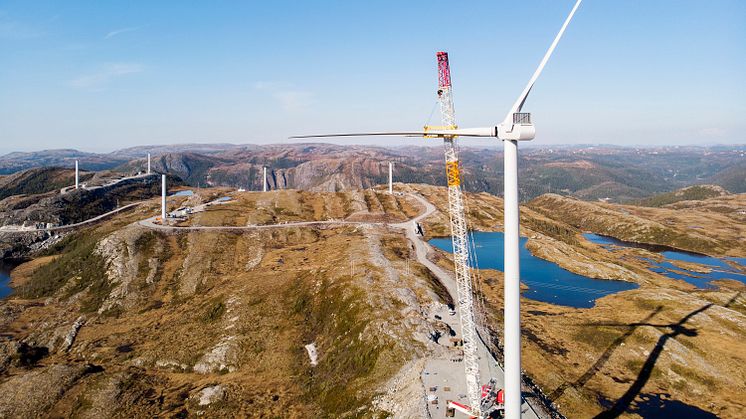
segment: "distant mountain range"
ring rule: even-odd
[[[252,145],[214,144],[174,144],[172,145],[140,146],[122,149],[109,153],[91,153],[70,149],[58,149],[29,152],[15,152],[0,156],[0,174],[9,174],[35,167],[48,167],[52,166],[73,168],[75,160],[79,160],[81,166],[88,170],[98,170],[111,169],[135,159],[141,158],[150,152],[154,156],[159,154],[176,153],[197,153],[208,154],[227,151],[233,149],[251,149]]]
[[[438,147],[409,147],[387,148],[355,145],[347,146],[323,144],[243,145],[225,144],[180,144],[176,145],[132,147],[105,154],[87,153],[69,149],[0,155],[0,174],[9,174],[36,167],[73,167],[75,158],[79,160],[82,169],[96,171],[108,169],[116,172],[129,173],[145,170],[147,153],[151,152],[153,170],[174,174],[190,185],[242,187],[248,189],[261,189],[261,167],[268,166],[270,187],[333,191],[366,187],[387,182],[388,161],[395,162],[395,181],[444,185],[445,181],[442,149]],[[520,182],[522,200],[528,200],[545,193],[556,193],[588,200],[603,199],[619,202],[635,200],[697,184],[715,184],[733,193],[746,192],[746,146],[630,148],[613,146],[573,146],[526,148],[520,152]],[[502,192],[502,151],[497,148],[464,148],[460,152],[464,189],[474,192],[485,191],[499,196]]]

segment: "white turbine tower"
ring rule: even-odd
[[[166,181],[166,175],[162,174],[162,178],[161,209],[161,222],[164,226],[166,223],[166,194],[167,190]]]
[[[75,189],[78,189],[79,187],[79,164],[78,160],[75,160]]]
[[[493,137],[504,141],[504,237],[505,279],[504,314],[505,412],[507,418],[514,419],[521,418],[521,350],[519,254],[519,210],[517,156],[518,141],[534,140],[535,132],[530,113],[521,112],[530,91],[544,68],[582,1],[577,0],[563,24],[529,81],[503,120],[495,126],[472,128],[445,127],[412,131],[353,133],[294,136],[294,138],[354,137],[363,136],[414,136],[452,138],[459,136],[464,137]],[[471,412],[476,416],[482,416],[479,406],[471,406]]]
[[[532,140],[535,135],[535,130],[531,122],[530,114],[520,113],[530,92],[574,15],[582,0],[577,0],[575,4],[549,48],[521,94],[513,105],[498,129],[503,128],[504,132],[498,132],[498,137],[504,141],[504,343],[505,391],[505,405],[506,419],[520,419],[521,393],[521,336],[520,315],[519,218],[518,174],[517,157],[518,140]]]
[[[389,182],[388,185],[388,192],[389,194],[393,194],[393,162],[389,162],[388,165]]]
[[[147,174],[150,175],[151,173],[151,153],[148,153],[147,156]]]

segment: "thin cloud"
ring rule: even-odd
[[[306,91],[293,88],[292,84],[278,82],[258,81],[253,84],[253,87],[258,90],[267,92],[280,106],[285,112],[294,112],[303,110],[309,108],[313,103],[313,93]]]
[[[109,39],[116,36],[120,35],[124,33],[132,32],[136,31],[140,29],[140,27],[127,27],[108,32],[104,37],[104,39]]]
[[[128,75],[138,73],[144,71],[144,66],[137,63],[112,63],[104,65],[99,71],[93,73],[80,76],[70,81],[70,86],[77,88],[100,89],[115,79]]]
[[[43,36],[43,32],[40,30],[24,23],[10,19],[7,14],[7,13],[0,11],[0,39],[13,40],[22,40],[36,38]]]

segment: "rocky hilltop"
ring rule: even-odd
[[[18,172],[0,178],[0,200],[15,195],[36,195],[59,190],[67,186],[74,185],[75,177],[74,169],[68,169],[53,167],[41,167]],[[93,177],[95,174],[88,172],[81,172],[79,181],[84,182]]]
[[[26,195],[13,195],[0,200],[0,255],[4,258],[24,258],[32,250],[44,245],[45,240],[57,237],[65,232],[53,232],[41,231],[20,234],[7,231],[8,228],[44,226],[49,227],[70,225],[89,219],[138,201],[149,199],[160,194],[160,176],[152,176],[126,180],[110,185],[103,185],[94,189],[72,189],[62,194],[58,188],[48,192]],[[177,178],[169,177],[170,186],[178,186],[180,182]],[[27,172],[22,172],[18,178],[19,183],[30,177]],[[34,172],[56,170],[48,169],[29,169]],[[90,174],[84,179],[96,179],[97,175]],[[66,186],[70,185],[60,182]]]

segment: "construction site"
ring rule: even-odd
[[[65,167],[0,178],[9,192],[0,198],[0,336],[0,417],[87,417],[495,418],[742,417],[746,388],[746,298],[746,195],[714,186],[689,187],[636,205],[578,199],[549,191],[528,200],[519,198],[519,147],[538,135],[527,99],[582,2],[577,0],[505,116],[485,127],[465,128],[457,124],[452,68],[447,51],[434,52],[433,93],[441,122],[416,129],[294,135],[291,140],[409,137],[442,146],[441,183],[407,182],[414,169],[400,161],[366,154],[358,169],[372,174],[366,179],[323,155],[324,170],[291,168],[289,151],[264,159],[249,147],[236,152],[242,161],[213,169],[196,153],[181,161],[171,153],[141,152],[110,170],[84,169],[77,156]],[[461,161],[462,143],[477,139],[494,141],[502,148],[502,195],[467,189],[465,178],[477,173]],[[584,158],[551,166],[587,170],[594,165]],[[309,170],[318,178],[312,188],[287,188],[291,182],[310,182]],[[232,172],[232,187],[219,183]],[[214,158],[229,163],[225,153]]]

